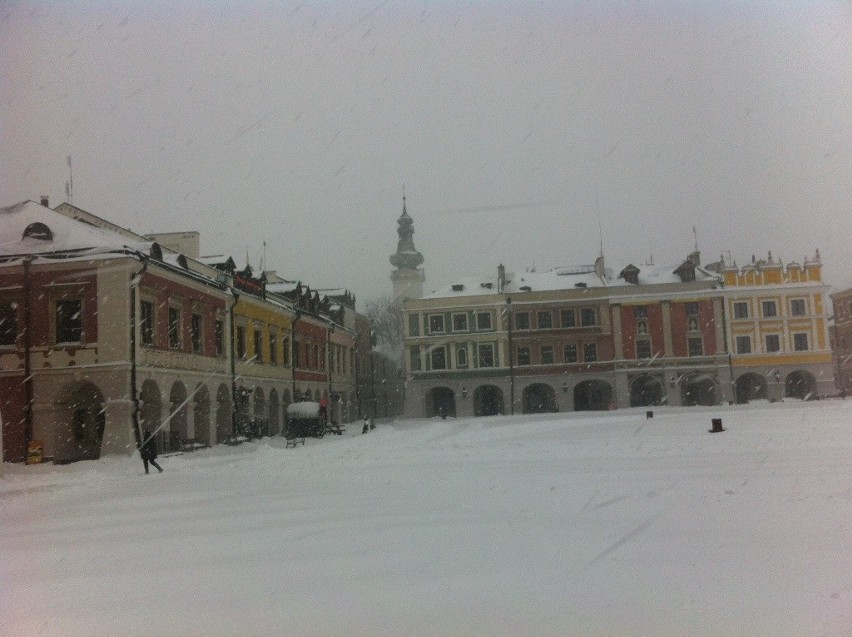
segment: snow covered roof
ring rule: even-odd
[[[90,256],[126,248],[148,253],[152,244],[150,241],[133,241],[118,233],[92,225],[83,221],[70,218],[32,201],[26,201],[0,209],[0,256],[31,255],[51,253],[78,252],[83,256]]]
[[[507,273],[505,283],[501,293],[508,294],[531,292],[605,287],[609,284],[606,278],[598,276],[592,267],[564,267],[540,272]],[[468,277],[459,279],[424,296],[426,298],[462,297],[494,294],[498,293],[498,277],[486,277],[482,278]]]
[[[288,416],[294,416],[311,418],[318,417],[320,411],[320,407],[319,403],[310,401],[304,401],[302,402],[292,403],[287,406],[286,412]]]
[[[648,265],[644,264],[638,267],[638,285],[670,284],[684,282],[676,272],[684,265],[684,263],[676,265]],[[699,266],[694,266],[695,277],[695,281],[702,282],[700,281],[715,282],[720,281],[721,277]],[[619,275],[619,279],[611,282],[611,284],[621,284],[625,280]]]
[[[627,266],[618,277],[614,277],[609,269],[595,271],[594,265],[561,267],[539,272],[506,273],[502,294],[597,288],[625,285],[630,283],[621,275],[632,266]],[[694,281],[713,283],[721,281],[721,277],[699,266],[694,266],[689,260],[676,265],[643,265],[637,268],[633,266],[633,271],[639,270],[635,284],[644,285],[675,284],[685,282],[683,275],[685,271],[694,271]],[[424,296],[425,299],[479,296],[498,293],[498,280],[496,276],[483,278],[469,277],[461,278]]]
[[[284,294],[297,289],[299,283],[295,281],[283,281],[285,282],[266,283],[266,291],[278,294]]]

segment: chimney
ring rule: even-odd
[[[40,204],[45,207],[49,207],[49,197],[46,195],[41,195],[40,200]]]
[[[498,279],[497,283],[498,293],[502,293],[504,288],[506,275],[505,274],[505,266],[502,264],[498,264]]]

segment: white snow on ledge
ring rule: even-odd
[[[287,450],[283,437],[160,459],[165,473],[144,475],[138,455],[58,466],[8,465],[0,486],[0,573],[4,633],[19,635],[211,634],[624,635],[849,635],[852,624],[850,529],[852,525],[852,401],[828,401],[705,408],[654,408],[654,419],[645,419],[645,408],[608,412],[460,419],[402,420],[362,435],[358,428]],[[726,432],[708,433],[714,417],[722,418]]]

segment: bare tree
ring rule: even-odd
[[[370,320],[377,349],[394,358],[400,358],[404,349],[403,342],[404,337],[403,326],[402,302],[385,295],[366,302],[365,307],[365,314]]]

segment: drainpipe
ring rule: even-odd
[[[235,352],[235,306],[238,301],[239,295],[232,289],[233,301],[229,309],[230,327],[230,367],[232,390],[232,436],[237,436],[237,396],[236,375]]]
[[[291,347],[290,358],[292,369],[292,402],[298,402],[296,394],[296,371],[298,362],[296,359],[296,331],[295,333],[296,324],[300,319],[301,313],[298,307],[295,311],[295,315],[291,322],[291,336],[290,343]]]
[[[130,377],[130,391],[132,406],[132,422],[137,449],[141,448],[142,438],[139,416],[139,403],[137,381],[137,336],[136,303],[138,286],[147,268],[148,258],[140,253],[142,268],[131,277],[130,296],[130,358],[131,362]]]
[[[31,332],[31,291],[30,270],[32,258],[27,256],[23,261],[24,313],[24,381],[25,398],[24,413],[24,463],[28,464],[29,447],[32,439],[33,425],[32,403],[33,399],[33,383],[31,365],[31,349],[32,345]]]

